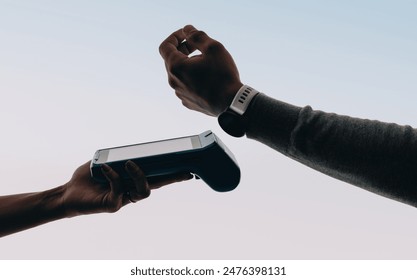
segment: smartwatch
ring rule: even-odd
[[[244,120],[244,115],[252,100],[260,92],[252,88],[247,85],[243,85],[239,90],[235,96],[230,106],[224,112],[220,114],[218,118],[218,122],[222,129],[227,133],[232,136],[237,137],[241,137],[245,135],[246,131]]]

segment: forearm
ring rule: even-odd
[[[254,100],[249,109],[247,119],[247,135],[304,164],[326,174],[376,193],[416,206],[417,202],[417,131],[408,126],[403,126],[321,112],[322,111],[314,111],[309,107],[301,108],[271,99],[265,95],[261,95]]]
[[[48,222],[60,219],[65,217],[65,210],[62,203],[62,199],[63,187],[58,187],[53,189],[42,192],[2,196],[0,198],[0,237],[37,226]]]

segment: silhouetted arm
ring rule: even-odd
[[[107,166],[103,167],[103,172],[109,182],[106,184],[101,184],[93,180],[90,175],[89,162],[79,167],[74,173],[70,181],[63,185],[52,189],[41,192],[0,196],[0,237],[63,218],[67,218],[81,215],[105,212],[115,212],[125,205],[146,198],[150,195],[151,189],[155,189],[167,184],[190,179],[193,175],[186,173],[169,175],[152,178],[152,182],[148,182],[145,176],[139,167],[132,162],[128,161],[126,165],[126,170],[131,177],[128,179],[123,179],[113,170]],[[130,194],[128,197],[126,193]]]

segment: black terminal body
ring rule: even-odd
[[[221,192],[231,191],[236,188],[240,181],[240,169],[234,156],[230,151],[213,132],[207,131],[198,135],[152,142],[98,150],[95,154],[90,167],[92,177],[100,182],[106,180],[101,171],[101,165],[105,163],[111,167],[122,176],[128,176],[124,168],[126,161],[131,160],[137,164],[143,171],[147,177],[170,174],[181,172],[189,172],[198,176],[214,190]]]

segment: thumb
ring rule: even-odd
[[[208,36],[204,31],[198,30],[193,26],[191,25],[187,25],[183,28],[183,32],[184,34],[186,39],[186,43],[188,51],[191,53],[197,49],[201,51],[203,53],[208,52],[211,47],[220,43]]]

